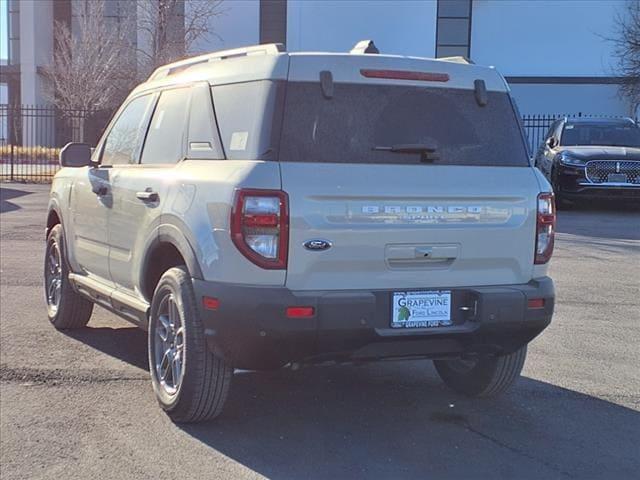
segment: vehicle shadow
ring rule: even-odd
[[[457,396],[443,387],[427,360],[373,364],[362,367],[329,367],[267,373],[237,373],[225,413],[211,424],[181,426],[188,434],[268,478],[561,478],[575,476],[579,478],[633,478],[640,469],[640,413],[605,401],[524,377],[511,393],[495,400],[471,400]]]
[[[125,362],[135,367],[148,371],[147,342],[147,333],[136,327],[123,327],[119,328],[101,327],[90,327],[73,330],[67,330],[61,331],[68,336],[95,349]]]
[[[21,207],[11,202],[12,199],[31,194],[32,192],[25,191],[12,188],[0,187],[0,213],[4,213],[17,210],[21,208]]]
[[[277,479],[380,478],[590,478],[617,479],[636,478],[640,467],[640,412],[597,398],[533,379],[524,377],[506,394],[495,399],[467,399],[451,392],[442,385],[429,361],[376,362],[360,366],[321,366],[269,372],[236,371],[224,414],[210,423],[177,426],[195,439],[261,475]],[[141,369],[147,369],[145,332],[133,328],[90,328],[70,333],[72,337]]]

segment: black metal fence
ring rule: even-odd
[[[522,117],[522,121],[529,145],[529,150],[533,155],[535,153],[543,141],[545,136],[553,122],[565,115],[558,115],[540,114],[538,115],[525,115]]]
[[[71,141],[88,143],[92,146],[96,144],[111,115],[110,111],[78,110],[62,110],[48,106],[12,105],[0,105],[0,181],[27,181],[36,182],[49,181],[58,169],[58,156],[60,148]],[[528,139],[530,151],[535,154],[552,123],[559,118],[568,117],[583,117],[579,114],[544,114],[523,116],[522,121]]]
[[[70,141],[83,142],[95,145],[112,112],[91,110],[64,110],[49,106],[21,105],[13,105],[1,104],[0,109],[0,181],[25,181],[36,182],[49,181],[58,169],[58,156],[60,148]]]

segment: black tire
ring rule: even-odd
[[[149,367],[154,391],[160,405],[174,422],[187,423],[211,420],[220,414],[228,395],[234,369],[222,359],[213,354],[207,347],[203,326],[200,318],[190,277],[185,267],[174,267],[164,273],[158,283],[152,300],[148,334]],[[172,324],[171,328],[167,328],[167,322]],[[167,355],[173,348],[173,353]]]
[[[554,193],[556,209],[559,210],[564,210],[568,209],[573,205],[567,201],[562,191],[558,180],[556,171],[554,170],[552,173],[552,188]]]
[[[488,397],[497,395],[509,388],[520,375],[526,358],[527,347],[525,346],[515,352],[507,355],[496,357],[486,357],[478,359],[472,362],[462,361],[458,359],[444,360],[434,360],[435,367],[439,375],[447,386],[459,393],[473,397]]]
[[[556,210],[566,210],[570,209],[574,205],[573,204],[564,198],[563,194],[560,192],[557,194],[555,194],[555,200]]]
[[[68,277],[69,273],[62,226],[58,224],[53,227],[47,237],[44,268],[45,299],[47,304],[47,311],[49,320],[58,330],[75,329],[85,327],[91,316],[93,309],[93,303],[76,292],[71,285]]]

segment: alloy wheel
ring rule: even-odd
[[[157,380],[167,394],[174,395],[178,392],[184,373],[184,323],[179,311],[173,294],[167,292],[161,300],[156,319],[154,341],[154,367]]]
[[[49,243],[46,255],[45,277],[46,297],[47,305],[52,315],[55,315],[59,307],[62,289],[62,264],[60,250],[58,243],[55,240]]]

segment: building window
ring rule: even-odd
[[[260,0],[260,44],[273,43],[280,43],[286,46],[287,16],[287,0]]]
[[[464,56],[470,59],[472,0],[438,0],[437,7],[436,50],[436,57]]]

